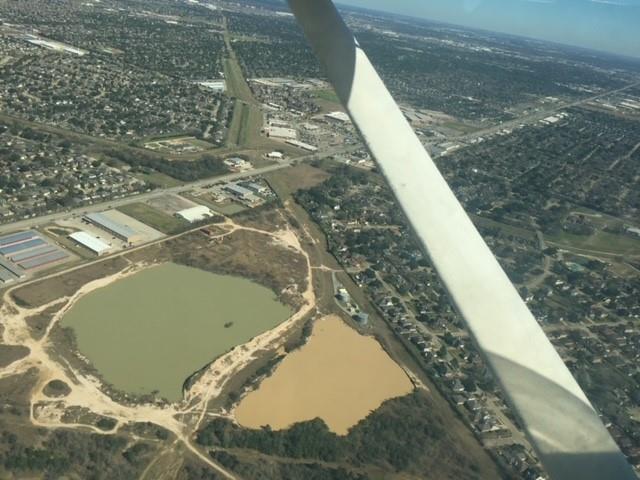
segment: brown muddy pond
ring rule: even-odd
[[[320,418],[326,423],[331,431],[341,435],[347,434],[348,430],[387,400],[410,393],[413,389],[413,385],[401,367],[393,361],[374,338],[361,335],[336,316],[328,316],[316,322],[313,332],[306,345],[286,357],[270,377],[264,380],[257,389],[245,396],[234,412],[237,421],[243,426],[250,428],[259,428],[267,425],[276,430],[285,429],[295,423]]]

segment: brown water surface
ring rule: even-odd
[[[259,428],[268,424],[274,430],[285,429],[297,422],[320,418],[326,423],[331,431],[341,435],[347,434],[348,430],[387,400],[410,393],[414,387],[406,374],[388,355],[374,338],[361,335],[336,316],[329,316],[317,321],[308,342],[304,347],[288,355],[276,369],[273,375],[263,381],[258,389],[247,395],[235,409],[235,417],[241,425],[250,428]]]

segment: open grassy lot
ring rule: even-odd
[[[172,216],[146,204],[138,202],[119,207],[118,210],[149,226],[166,234],[174,234],[184,230],[188,226],[188,222]]]
[[[330,102],[337,104],[340,104],[340,101],[334,90],[329,88],[330,89],[319,89],[313,91],[313,95],[317,98]]]
[[[285,200],[292,194],[299,190],[312,188],[326,180],[330,175],[325,171],[307,164],[300,164],[282,171],[278,171],[267,174],[265,177],[271,186],[276,192],[281,199]]]
[[[602,231],[598,231],[593,234],[588,236],[576,235],[563,232],[556,235],[545,236],[549,243],[561,248],[574,249],[590,252],[595,254],[600,253],[612,255],[630,255],[640,257],[640,240],[624,235],[618,235]]]
[[[162,188],[170,188],[184,184],[181,181],[162,173],[158,172],[154,172],[149,174],[137,173],[135,176],[143,181],[157,185]]]
[[[262,113],[258,107],[250,105],[243,111],[242,122],[242,126],[240,134],[240,146],[247,146],[254,145],[260,138],[263,125],[263,117]]]
[[[458,131],[462,134],[466,134],[474,132],[478,130],[478,128],[470,125],[465,124],[461,122],[446,122],[441,125],[446,128]]]
[[[206,150],[214,149],[214,145],[208,142],[196,138],[192,136],[172,136],[150,139],[142,142],[145,148],[163,153],[179,154],[184,153],[197,153]]]
[[[611,233],[599,230],[591,235],[578,235],[562,232],[555,234],[544,234],[545,239],[549,245],[569,250],[574,250],[579,253],[591,253],[595,255],[616,256],[635,256],[640,257],[640,240],[630,236]],[[482,217],[471,215],[474,224],[479,227],[497,228],[506,234],[528,239],[536,238],[534,230],[506,224]]]
[[[224,63],[224,69],[227,91],[230,96],[237,98],[245,102],[251,103],[256,102],[242,72],[241,68],[235,60],[231,58],[227,58]]]
[[[503,223],[484,217],[471,214],[470,217],[476,227],[495,228],[499,229],[502,232],[507,235],[513,235],[522,238],[531,239],[535,238],[535,234],[534,230],[524,228]]]
[[[340,100],[333,90],[327,89],[320,89],[313,92],[314,102],[318,107],[320,109],[320,113],[325,113],[334,112],[337,110],[344,111],[344,108],[340,102]]]
[[[243,147],[253,145],[260,140],[260,135],[263,123],[263,118],[262,113],[258,107],[238,100],[235,105],[233,119],[228,133],[227,142],[229,146],[233,145]]]

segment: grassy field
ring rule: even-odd
[[[235,106],[233,119],[229,130],[227,139],[228,145],[233,145],[241,147],[245,147],[256,144],[260,139],[260,134],[263,123],[262,113],[258,107],[241,101],[237,101]]]
[[[232,120],[227,135],[227,146],[235,146],[239,145],[240,139],[240,134],[242,127],[242,121],[244,106],[247,105],[237,99],[234,107],[234,111]]]
[[[227,91],[228,95],[249,103],[254,103],[255,100],[251,91],[245,79],[241,69],[237,62],[231,58],[227,58],[224,63],[224,69]]]
[[[569,250],[575,250],[580,253],[585,253],[602,254],[611,256],[622,255],[629,255],[640,256],[640,240],[624,235],[618,235],[599,230],[591,235],[577,235],[564,232],[552,235],[544,234],[545,239],[550,245]],[[481,227],[497,228],[506,234],[528,239],[535,239],[535,231],[506,224],[482,217],[471,215],[472,220],[476,226]]]
[[[118,208],[119,211],[166,234],[173,234],[185,229],[189,225],[186,221],[173,217],[157,209],[143,203],[138,202],[122,206]]]
[[[459,132],[465,134],[474,132],[478,130],[478,128],[459,122],[446,122],[442,124],[443,127],[458,131]]]
[[[301,189],[309,189],[321,183],[331,176],[323,170],[316,168],[306,164],[302,164],[287,169],[283,172],[278,171],[267,174],[265,177],[269,183],[283,201],[286,201],[290,195]]]
[[[475,225],[478,227],[493,228],[497,228],[507,235],[512,235],[523,238],[530,239],[535,238],[535,231],[511,225],[506,224],[487,218],[471,214],[470,217]]]
[[[555,235],[544,236],[549,243],[561,248],[574,249],[588,252],[609,254],[610,255],[631,255],[640,256],[640,240],[624,235],[618,235],[602,231],[598,231],[592,235],[586,236],[570,234],[565,232]]]
[[[259,108],[250,105],[246,118],[243,122],[243,128],[240,137],[241,145],[246,146],[254,145],[261,137],[261,132],[263,125],[263,115]]]
[[[144,148],[162,153],[179,154],[183,153],[183,149],[188,148],[193,149],[188,153],[197,153],[202,151],[214,149],[214,145],[208,142],[196,138],[192,136],[170,136],[172,137],[157,138],[143,142]]]
[[[339,99],[333,90],[334,89],[318,89],[313,91],[314,101],[316,105],[320,108],[320,113],[324,114],[336,111],[336,110],[343,111],[343,108]]]
[[[317,98],[333,103],[340,104],[340,100],[336,94],[334,90],[329,88],[330,89],[319,89],[313,91],[313,95]]]
[[[177,186],[183,185],[183,182],[167,175],[159,172],[154,172],[149,174],[137,173],[135,176],[143,181],[155,184],[162,188],[169,188]]]

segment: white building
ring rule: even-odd
[[[249,198],[253,195],[252,191],[246,188],[239,185],[233,183],[229,183],[223,187],[226,191],[230,193],[236,197],[240,199],[244,199]]]
[[[351,121],[349,117],[346,113],[340,111],[336,111],[326,114],[325,113],[325,118],[331,121],[332,121],[343,124],[350,123]]]
[[[231,157],[233,158],[228,158],[222,161],[230,170],[235,171],[244,171],[251,170],[253,167],[251,163],[241,158],[237,157]]]
[[[256,195],[249,189],[234,183],[229,183],[222,188],[227,192],[231,194],[237,199],[250,206],[255,206],[260,204],[264,202],[264,200]]]
[[[291,128],[280,127],[276,126],[271,126],[266,129],[267,136],[272,138],[276,138],[288,140],[293,140],[297,139],[297,131]]]
[[[252,182],[245,182],[242,186],[250,190],[255,194],[262,195],[267,195],[270,191],[270,190],[267,186],[259,184]]]
[[[284,159],[284,155],[282,152],[278,151],[274,151],[272,152],[271,152],[266,155],[268,159],[282,160]]]
[[[205,206],[196,206],[190,208],[178,211],[175,215],[180,218],[184,219],[190,223],[201,221],[214,215],[209,208]]]
[[[318,148],[312,145],[296,140],[286,140],[286,142],[285,143],[310,152],[315,152],[319,149]]]
[[[106,243],[84,231],[81,231],[70,234],[69,237],[76,242],[86,248],[90,250],[95,254],[99,256],[110,249],[110,246]]]
[[[226,91],[226,80],[206,80],[198,82],[198,84],[205,88],[209,89],[216,93],[222,93]]]

